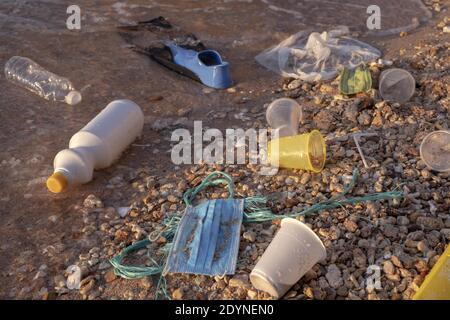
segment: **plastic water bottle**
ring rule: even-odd
[[[67,78],[61,77],[48,71],[30,59],[24,57],[14,56],[8,60],[5,66],[5,75],[7,80],[31,91],[48,100],[64,102],[70,105],[75,105],[81,101],[82,97],[80,93],[74,89],[73,85]]]
[[[101,169],[110,166],[120,155],[126,147],[134,141],[142,132],[144,121],[144,115],[140,107],[135,103],[129,100],[117,100],[112,102],[84,127],[71,138],[69,144],[69,148],[61,151],[57,154],[54,160],[54,173],[47,179],[47,187],[51,192],[58,193],[66,189],[68,186],[86,183],[93,179],[93,169]]]

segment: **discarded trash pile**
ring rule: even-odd
[[[287,78],[283,87],[286,97],[271,101],[264,114],[273,134],[267,148],[268,164],[281,169],[276,176],[258,175],[262,165],[192,166],[176,177],[178,183],[161,183],[155,178],[145,177],[148,194],[143,203],[135,204],[118,217],[116,210],[104,210],[101,201],[92,196],[85,201],[87,217],[90,209],[99,210],[99,232],[104,238],[101,261],[92,262],[91,252],[77,263],[86,271],[80,285],[83,296],[97,298],[102,293],[89,293],[101,274],[105,283],[113,283],[118,277],[133,281],[146,281],[146,297],[182,299],[189,290],[189,298],[297,298],[400,299],[449,298],[450,281],[443,276],[449,269],[449,247],[444,251],[450,236],[449,198],[450,150],[449,109],[448,100],[432,110],[426,110],[410,102],[415,95],[419,98],[416,85],[426,87],[426,80],[405,70],[407,66],[379,59],[381,52],[369,45],[348,37],[347,29],[307,35],[301,32],[255,57],[259,63]],[[54,173],[47,181],[47,188],[54,193],[64,192],[73,186],[91,182],[95,170],[109,167],[143,131],[144,115],[140,107],[130,100],[115,100],[70,139],[68,148],[59,152],[54,158]],[[187,34],[160,17],[134,25],[118,27],[120,34],[133,50],[147,55],[170,70],[187,76],[215,89],[231,87],[230,64],[222,60],[218,52],[206,48],[194,35]],[[7,79],[47,99],[74,105],[81,102],[81,95],[67,79],[54,75],[27,58],[14,57],[4,66]],[[365,275],[377,268],[384,270],[383,287],[366,284]],[[58,294],[66,293],[68,289],[58,286]],[[227,186],[227,192],[217,191],[220,186]]]
[[[351,182],[341,195],[314,205],[300,212],[284,216],[273,214],[266,206],[266,199],[262,197],[252,197],[240,200],[233,199],[234,185],[230,176],[221,172],[212,172],[197,188],[187,190],[183,197],[187,208],[182,217],[177,216],[167,217],[169,221],[160,233],[169,241],[174,241],[162,247],[160,256],[165,257],[168,250],[168,260],[151,267],[141,267],[125,266],[121,264],[125,254],[150,244],[149,238],[134,244],[111,260],[117,275],[130,279],[159,274],[178,273],[196,274],[213,276],[234,275],[239,244],[241,223],[263,222],[283,219],[281,225],[301,224],[299,231],[292,230],[283,241],[283,227],[265,254],[252,272],[252,282],[255,288],[268,292],[276,298],[283,296],[315,263],[326,257],[325,249],[319,238],[307,227],[293,218],[317,213],[322,210],[337,208],[349,204],[356,204],[360,202],[402,198],[402,193],[398,191],[373,194],[356,198],[342,198],[356,183],[357,171],[355,171]],[[204,202],[196,207],[192,207],[192,200],[203,188],[225,182],[228,186],[229,199],[220,199]],[[299,242],[293,246],[287,246],[294,238]],[[291,270],[299,268],[295,275],[291,275]],[[175,221],[179,221],[177,232],[173,230],[176,225]],[[214,180],[215,176],[224,176]],[[161,290],[166,293],[165,287]],[[159,238],[153,238],[154,242]]]

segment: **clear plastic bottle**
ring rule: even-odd
[[[76,91],[71,83],[67,78],[61,77],[48,71],[30,59],[24,57],[14,56],[8,60],[5,66],[5,75],[7,80],[31,91],[48,100],[64,102],[70,105],[74,105],[80,102],[82,98],[80,92]]]

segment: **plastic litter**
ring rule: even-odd
[[[424,281],[415,295],[414,294],[413,300],[450,300],[450,245],[447,245],[447,247],[428,275],[426,277]]]
[[[362,137],[378,136],[378,134],[376,133],[364,133],[358,132],[360,133],[354,133],[353,136],[354,141],[358,151],[360,155],[365,168],[369,168],[369,165],[368,165],[363,152],[360,146],[359,142],[359,138]]]
[[[340,79],[339,88],[341,93],[346,95],[350,95],[369,91],[372,87],[372,79],[371,74],[369,69],[364,66],[359,66],[356,68],[351,70],[347,68],[344,68],[340,75]]]
[[[313,32],[308,35],[306,32],[302,31],[289,37],[276,46],[268,49],[262,52],[256,56],[255,60],[268,69],[273,71],[285,77],[291,77],[300,79],[311,82],[334,79],[342,68],[352,69],[363,63],[368,63],[377,59],[381,56],[381,52],[377,49],[361,41],[348,37],[349,31],[347,27],[342,28],[321,33]]]
[[[407,102],[415,93],[415,81],[413,77],[410,73],[405,70],[397,68],[392,68],[382,72],[379,79],[379,90],[380,94],[384,100],[401,103]]]
[[[326,145],[323,137],[318,130],[314,130],[309,133],[298,135],[279,138],[271,140],[268,144],[268,158],[271,165],[275,167],[309,170],[313,172],[321,172],[324,166],[326,159]]]
[[[141,240],[126,248],[120,253],[111,259],[111,263],[114,267],[115,274],[126,279],[136,279],[151,275],[161,274],[165,260],[172,245],[173,238],[181,219],[180,214],[166,216],[161,225],[161,229],[157,229],[152,232],[148,239]],[[388,192],[370,194],[360,197],[345,198],[345,195],[351,191],[357,182],[358,176],[358,170],[354,168],[352,179],[341,194],[329,199],[313,205],[300,212],[285,215],[275,214],[267,207],[267,199],[262,196],[256,196],[244,199],[243,223],[257,223],[309,215],[315,214],[323,210],[327,210],[347,205],[351,205],[363,202],[395,199],[403,197],[403,192],[396,190]],[[131,266],[122,264],[122,261],[127,254],[144,247],[159,238],[159,236],[163,236],[168,242],[156,251],[156,255],[160,256],[160,262],[153,260],[153,266]],[[211,175],[223,174],[231,179],[227,174],[214,172],[207,177],[200,185],[192,189],[187,190],[184,195],[185,201],[192,201],[196,194],[206,186],[223,183],[219,179],[215,182],[209,181]],[[161,275],[158,282],[156,299],[161,291],[168,298],[167,292],[165,287],[166,283],[165,278]]]
[[[224,89],[230,87],[232,83],[228,62],[223,61],[219,53],[213,50],[205,50],[198,52],[194,50],[186,49],[177,45],[174,41],[166,43],[166,46],[170,49],[173,60],[178,66],[185,68],[194,74],[195,79],[196,78],[202,83],[210,87],[218,89]]]
[[[279,138],[289,136],[297,135],[299,122],[302,120],[302,108],[295,100],[287,98],[283,98],[273,101],[268,107],[266,113],[266,118],[269,125],[277,133]]]
[[[57,154],[54,160],[54,173],[47,179],[47,186],[50,191],[56,193],[61,192],[71,185],[81,184],[89,182],[92,178],[94,169],[99,169],[108,167],[120,156],[121,152],[141,134],[144,122],[144,116],[140,107],[130,100],[117,100],[112,102],[84,127],[71,138],[69,144],[69,148],[61,151]]]
[[[5,66],[5,75],[6,79],[48,100],[55,101],[64,102],[70,105],[75,105],[82,101],[81,93],[75,90],[73,85],[67,78],[61,77],[48,71],[30,59],[24,57],[14,56],[8,60]]]
[[[175,234],[174,239],[163,274],[174,273],[202,274],[212,276],[217,275],[234,274],[236,266],[239,247],[240,231],[243,217],[244,199],[233,199],[234,193],[234,184],[230,176],[221,172],[213,172],[198,187],[185,193],[183,198],[186,204],[186,209]],[[207,186],[220,184],[225,183],[228,187],[229,199],[217,199],[204,202],[196,206],[191,204],[197,194]]]
[[[309,270],[318,262],[326,257],[326,250],[320,238],[308,227],[303,223],[295,219],[290,218],[286,218],[281,221],[281,227],[268,247],[250,274],[250,279],[254,287],[259,290],[267,292],[277,299],[281,297]]]
[[[424,138],[420,146],[420,154],[421,158],[429,168],[435,171],[441,172],[445,172],[450,171],[450,131],[440,130],[442,131],[436,131],[429,134]]]

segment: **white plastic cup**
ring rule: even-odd
[[[281,297],[309,270],[318,262],[326,258],[326,251],[322,242],[316,234],[308,227],[304,223],[292,218],[286,218],[281,221],[281,227],[259,261],[250,274],[250,278],[251,282],[256,289],[267,292],[272,296],[277,299]]]
[[[266,113],[266,118],[269,125],[272,129],[278,131],[278,137],[292,136],[297,135],[298,131],[298,125],[302,118],[302,108],[295,100],[287,98],[281,98],[272,102],[268,107]]]
[[[446,172],[450,171],[450,131],[441,130],[432,132],[425,137],[422,142],[420,146],[420,154],[421,158],[428,167],[433,170],[439,172]]]
[[[384,100],[401,103],[407,102],[414,95],[415,91],[415,80],[411,74],[407,71],[402,69],[396,68],[392,68],[382,72],[379,79],[379,91]]]

